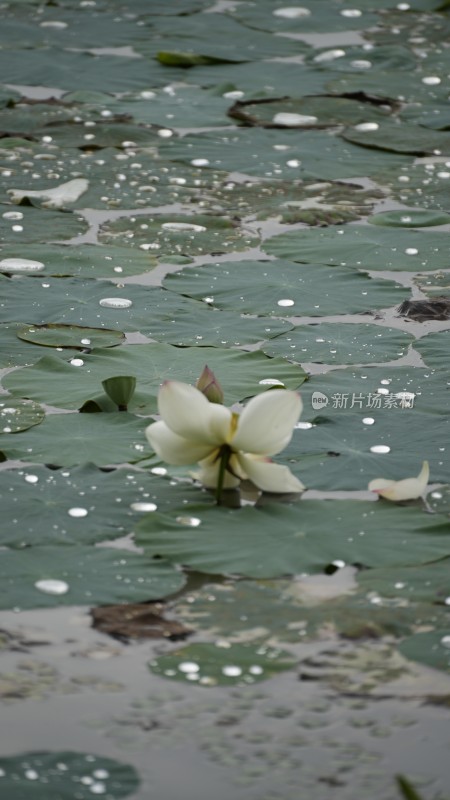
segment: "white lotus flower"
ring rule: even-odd
[[[220,404],[209,402],[202,392],[190,385],[176,381],[165,381],[161,387],[158,398],[158,405],[161,421],[155,422],[146,429],[146,435],[155,452],[167,463],[175,465],[186,465],[198,462],[201,470],[193,475],[208,488],[216,488],[219,502],[222,488],[236,488],[242,479],[249,479],[263,491],[282,493],[301,492],[305,487],[285,466],[272,463],[269,457],[283,450],[291,440],[294,426],[298,420],[302,409],[301,397],[295,392],[284,390],[271,390],[250,400],[240,415]]]
[[[393,501],[401,501],[420,498],[424,493],[428,484],[429,474],[429,465],[427,461],[424,461],[420,472],[418,476],[404,479],[397,481],[380,478],[371,481],[368,486],[369,490],[374,492],[386,499]]]

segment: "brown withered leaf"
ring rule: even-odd
[[[147,603],[125,604],[103,606],[91,609],[92,623],[94,628],[113,637],[123,640],[133,639],[156,638],[165,638],[174,641],[186,638],[193,631],[176,621],[163,618],[164,603],[156,603]]]
[[[442,296],[431,299],[423,300],[406,300],[397,308],[400,315],[405,316],[418,322],[433,320],[445,320],[450,319],[450,298]]]

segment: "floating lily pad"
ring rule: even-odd
[[[148,555],[165,557],[172,562],[187,565],[199,571],[214,574],[239,574],[254,578],[273,577],[306,572],[321,572],[335,560],[371,567],[420,564],[450,555],[447,518],[439,515],[430,515],[413,508],[404,508],[381,502],[304,500],[292,506],[273,504],[258,508],[223,509],[194,505],[183,505],[182,519],[177,521],[181,508],[173,510],[171,514],[149,514],[136,527],[136,540]],[[191,515],[201,521],[194,526],[186,520]]]
[[[449,297],[450,293],[450,272],[446,271],[440,271],[430,275],[419,275],[414,278],[414,282],[418,285],[419,289],[426,295],[432,299],[438,297]]]
[[[134,767],[122,763],[102,756],[66,751],[49,752],[41,751],[32,751],[0,759],[0,767],[2,771],[2,783],[9,800],[72,800],[90,800],[93,794],[106,793],[113,800],[133,795],[139,787],[140,779]]]
[[[167,140],[160,146],[159,151],[163,157],[186,163],[202,161],[205,168],[240,172],[244,174],[267,178],[295,179],[299,177],[313,177],[325,180],[334,180],[372,175],[383,168],[397,167],[411,162],[411,157],[384,153],[359,147],[323,131],[296,131],[253,128],[228,132],[190,134],[178,140]]]
[[[336,411],[335,416],[327,415],[326,411],[319,411],[313,427],[306,430],[296,430],[291,444],[276,458],[291,469],[309,488],[322,489],[329,491],[367,489],[368,483],[375,478],[384,478],[394,480],[418,476],[423,460],[428,460],[431,472],[430,482],[450,482],[450,467],[447,456],[447,444],[450,434],[450,420],[443,414],[421,414],[413,408],[402,407],[400,398],[385,396],[393,405],[379,417],[366,404],[375,400],[366,395],[356,396],[352,414]],[[350,405],[353,398],[337,395],[337,401]],[[389,501],[379,500],[383,505]]]
[[[404,293],[404,288],[384,280],[370,279],[347,268],[335,268],[327,270],[321,267],[301,266],[284,260],[262,261],[231,261],[226,264],[207,264],[168,275],[164,280],[164,286],[174,292],[200,300],[205,298],[216,307],[228,310],[237,309],[243,313],[276,316],[286,315],[291,316],[321,316],[333,314],[362,313],[378,308],[385,308],[395,304]]]
[[[138,461],[151,452],[144,435],[145,422],[129,414],[117,412],[106,414],[58,414],[47,416],[41,424],[24,433],[8,434],[0,434],[0,450],[10,459],[16,459],[59,466],[68,466],[88,462],[101,466]]]
[[[438,226],[450,223],[450,214],[443,213],[438,211],[426,210],[421,211],[412,209],[405,209],[400,211],[389,211],[376,214],[367,218],[367,222],[374,225],[409,228]]]
[[[148,308],[160,305],[159,315],[164,315],[163,294],[159,288],[137,286],[130,284],[126,286],[113,284],[107,281],[73,278],[46,278],[32,281],[22,278],[5,282],[0,305],[0,321],[5,322],[26,321],[37,325],[48,324],[59,324],[111,329],[122,331],[139,331],[145,334],[148,323],[153,329],[152,318]],[[198,304],[203,312],[204,306],[191,301],[178,299],[178,310],[193,311]],[[173,296],[169,295],[166,299],[171,302],[173,311]]]
[[[278,214],[282,223],[291,224],[302,222],[309,225],[325,226],[332,224],[339,224],[363,217],[372,209],[377,200],[384,197],[384,192],[375,188],[367,190],[357,183],[276,180],[266,181],[250,181],[240,182],[228,180],[220,182],[214,181],[213,186],[200,192],[202,207],[212,210],[226,210],[240,219],[255,214],[257,219],[266,219]]]
[[[414,567],[364,570],[360,572],[357,577],[359,585],[367,592],[371,592],[383,598],[396,598],[406,603],[414,605],[423,602],[433,604],[436,611],[436,605],[447,606],[450,602],[446,602],[450,596],[450,563],[447,558],[433,563]]]
[[[49,351],[44,347],[25,342],[17,337],[17,331],[23,328],[23,322],[0,324],[0,367],[28,366],[37,362],[42,356],[47,355]],[[64,360],[68,360],[79,355],[79,350],[75,349],[71,349],[55,348],[53,353]]]
[[[204,56],[212,58],[215,64],[219,61],[234,62],[243,62],[298,54],[305,49],[303,44],[287,39],[273,36],[253,29],[250,37],[248,28],[226,14],[210,14],[206,23],[203,14],[184,16],[182,27],[178,35],[171,18],[159,17],[152,17],[152,27],[157,35],[153,39],[148,37],[145,44],[139,43],[135,48],[144,54],[156,56],[162,51],[168,54],[172,53],[174,57],[163,61],[164,64],[177,65],[184,67],[195,66],[195,57]],[[191,55],[192,59],[183,61],[175,56],[183,54]]]
[[[450,133],[434,131],[410,124],[386,121],[377,125],[376,129],[360,130],[357,126],[353,128],[348,128],[340,135],[349,142],[371,148],[399,153],[406,153],[421,156],[433,154],[437,151],[441,154],[450,155]]]
[[[286,5],[285,0],[277,0],[276,4],[272,0],[260,2],[243,4],[231,9],[231,13],[243,22],[254,28],[276,32],[284,32],[300,34],[313,33],[328,33],[355,29],[360,30],[377,24],[377,15],[370,12],[372,8],[359,10],[361,3],[357,4],[359,13],[351,14],[339,4],[333,3],[318,3],[310,0],[302,1],[301,6],[293,5]]]
[[[338,229],[314,230],[298,230],[275,236],[264,243],[263,248],[270,255],[295,261],[354,267],[366,270],[393,270],[416,271],[429,270],[449,267],[450,245],[447,233],[433,233],[377,227],[360,226],[343,226]]]
[[[446,368],[448,365],[448,350],[450,339],[450,330],[446,330],[435,333],[431,333],[418,340],[415,346],[418,351],[427,365],[433,368]],[[447,372],[444,379],[448,385],[449,376]]]
[[[227,174],[215,170],[205,171],[200,168],[162,161],[155,161],[156,146],[163,140],[153,133],[144,141],[140,140],[140,151],[138,157],[134,148],[126,148],[124,152],[113,148],[79,150],[61,146],[58,152],[59,167],[56,180],[53,161],[40,161],[40,178],[34,178],[30,187],[30,178],[26,170],[11,170],[8,158],[0,160],[0,186],[7,192],[13,190],[26,192],[30,190],[45,191],[73,179],[74,170],[88,185],[86,191],[71,204],[71,208],[109,209],[136,209],[167,205],[184,202],[188,212],[192,213],[192,208],[189,204],[197,199],[201,201],[203,190],[223,181]],[[42,155],[43,146],[28,143],[27,152],[16,146],[15,151],[20,164],[32,157]],[[94,255],[94,246],[81,245],[75,253]],[[78,136],[92,129],[82,124],[86,113],[80,119]],[[152,103],[142,97],[141,102],[146,107]],[[55,145],[48,144],[49,150],[53,152]],[[151,251],[146,254],[150,261],[153,255]],[[53,130],[53,126],[48,126],[47,135]],[[168,128],[162,128],[159,133],[167,132]],[[162,123],[167,122],[162,115]],[[88,118],[87,122],[97,122]],[[121,142],[126,141],[122,134]],[[115,255],[113,246],[110,251]],[[90,144],[85,140],[86,147]]]
[[[245,685],[266,680],[281,672],[294,668],[296,664],[294,656],[287,652],[267,645],[233,644],[223,648],[220,644],[196,643],[156,658],[149,665],[151,672],[166,678],[184,682],[195,682],[203,686],[228,685]]]
[[[236,91],[243,92],[246,99],[266,97],[278,98],[287,94],[295,97],[298,93],[299,81],[302,80],[302,94],[311,95],[326,93],[326,84],[329,76],[300,62],[294,61],[272,60],[270,67],[270,83],[268,83],[266,70],[262,70],[260,61],[237,64],[233,64],[197,66],[192,77],[198,85],[211,88],[224,86],[223,93]],[[233,94],[230,104],[237,98]],[[303,51],[304,44],[297,42]]]
[[[146,344],[101,350],[97,350],[83,356],[83,366],[73,366],[51,356],[41,359],[35,367],[19,370],[5,376],[2,383],[8,390],[20,396],[42,401],[63,408],[79,408],[83,403],[99,394],[102,380],[117,375],[134,375],[137,379],[137,391],[130,404],[130,409],[139,408],[143,400],[149,408],[144,413],[156,412],[156,397],[161,383],[165,380],[171,378],[195,384],[206,363],[220,379],[225,391],[225,403],[229,405],[264,391],[275,383],[281,383],[290,389],[296,389],[304,382],[306,375],[302,369],[278,358],[271,359],[259,352],[244,352],[230,349],[187,347],[179,348],[164,344]],[[81,419],[84,415],[74,415],[68,425],[85,424]],[[122,425],[128,420],[133,429],[128,415],[106,415],[123,418]],[[114,442],[103,441],[102,447],[114,447]],[[63,426],[62,416],[58,415],[58,425]],[[99,428],[93,439],[102,435]],[[117,439],[118,431],[114,435],[111,428],[112,439]],[[145,397],[140,399],[139,392],[145,392]],[[82,462],[89,459],[87,452]],[[88,447],[90,435],[86,434]],[[96,423],[91,422],[93,432]]]
[[[10,243],[2,247],[0,262],[0,270],[10,274],[34,274],[31,269],[26,269],[27,262],[36,261],[42,266],[36,269],[36,274],[44,276],[77,276],[91,278],[107,278],[114,280],[151,271],[156,266],[156,261],[150,253],[135,251],[131,253],[123,248],[109,247],[105,245],[101,247],[87,244],[81,245],[47,244],[21,245]],[[11,259],[16,259],[16,267],[11,269]],[[26,262],[25,267],[20,265],[22,259]]]
[[[3,528],[0,538],[1,546],[21,548],[26,546],[90,544],[120,537],[129,533],[134,522],[145,514],[157,509],[170,509],[174,503],[198,499],[198,489],[187,483],[172,483],[166,478],[129,469],[103,471],[90,464],[72,468],[51,469],[41,466],[32,466],[20,469],[0,471],[0,494],[3,513],[10,523]],[[205,501],[210,497],[205,493]]]
[[[354,124],[371,120],[383,119],[387,112],[380,109],[376,106],[370,107],[360,101],[341,97],[317,96],[299,98],[285,97],[278,99],[265,99],[253,101],[238,101],[229,111],[229,116],[251,126],[256,126],[282,128],[318,128]]]
[[[343,415],[354,417],[359,411],[365,416],[374,418],[376,422],[399,412],[409,414],[418,412],[422,414],[446,415],[450,400],[450,381],[444,378],[442,372],[425,368],[402,366],[376,366],[364,368],[349,368],[311,376],[310,380],[302,386],[301,392],[304,404],[302,419],[314,421],[317,416],[325,416],[337,424]]]
[[[212,216],[187,216],[176,215],[125,217],[102,224],[99,236],[100,241],[109,244],[117,243],[135,247],[148,245],[148,249],[163,262],[165,256],[177,254],[193,256],[226,253],[232,246],[234,250],[244,250],[257,245],[259,238],[256,233],[242,229],[228,219]]]
[[[14,433],[26,430],[36,425],[40,424],[45,417],[45,411],[40,405],[32,401],[2,396],[0,404],[0,432],[7,433]]]
[[[230,100],[214,87],[210,89],[180,84],[173,87],[170,93],[161,89],[134,95],[123,96],[114,103],[114,112],[130,114],[137,123],[160,125],[167,124],[169,128],[191,128],[221,126],[228,124],[227,111],[230,106]]]
[[[22,215],[20,220],[13,219],[8,225],[3,225],[0,237],[0,243],[10,245],[12,239],[17,242],[18,255],[21,256],[20,248],[22,244],[31,243],[41,243],[43,229],[47,230],[53,240],[65,240],[70,239],[86,231],[89,226],[84,219],[69,212],[61,212],[24,206],[19,209]],[[4,204],[0,206],[0,214],[4,217],[5,213],[11,212],[12,206]]]
[[[24,50],[4,49],[0,50],[0,74],[7,75],[12,85],[26,86],[30,84],[34,86],[53,86],[57,83],[57,88],[67,91],[85,89],[107,92],[126,92],[139,89],[146,89],[150,86],[163,86],[171,81],[184,80],[183,70],[162,66],[155,61],[105,54],[99,56],[83,52],[73,52],[53,47],[47,47],[40,49]],[[55,58],[58,58],[58,75],[55,74]]]
[[[1,604],[2,608],[28,608],[51,607],[63,605],[96,605],[116,603],[137,602],[161,598],[179,591],[185,583],[185,576],[166,561],[154,560],[118,548],[74,545],[66,547],[56,546],[33,546],[22,550],[3,550],[0,559],[0,575],[3,587]]]
[[[396,329],[370,324],[320,323],[307,326],[299,326],[286,334],[282,334],[273,341],[263,345],[263,351],[268,355],[285,357],[297,363],[313,362],[331,364],[368,364],[376,362],[393,361],[406,355],[408,349],[414,340],[408,333]]]
[[[48,324],[46,325],[28,325],[18,329],[17,334],[18,338],[31,343],[47,347],[55,347],[83,349],[92,349],[96,347],[113,347],[125,342],[125,336],[122,331],[82,327],[74,325]]]
[[[448,628],[446,629],[433,631],[425,633],[418,633],[406,639],[400,643],[399,648],[400,652],[407,658],[425,665],[445,672],[450,674],[450,636]]]

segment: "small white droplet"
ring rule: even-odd
[[[445,635],[445,636],[440,639],[442,645],[447,648],[450,648],[450,635]]]
[[[62,21],[52,20],[47,20],[49,21],[44,21],[40,23],[40,27],[46,28],[59,29],[64,29],[68,27],[67,23]]]
[[[277,305],[283,307],[289,307],[294,305],[295,301],[291,299],[284,299],[284,298],[277,301]]]
[[[55,595],[62,595],[68,592],[69,586],[65,581],[54,579],[44,579],[36,582],[34,585],[38,590],[48,594]]]
[[[7,211],[9,212],[4,212],[2,215],[3,218],[9,220],[19,220],[23,219],[23,213],[18,211]]]
[[[291,159],[286,162],[288,167],[295,168],[300,167],[301,165],[301,161],[297,159]]]
[[[190,662],[186,661],[187,662],[181,662],[178,666],[178,670],[184,673],[188,673],[199,672],[200,668],[198,664],[194,662]]]
[[[363,70],[369,69],[372,67],[372,63],[368,60],[358,59],[360,60],[355,60],[351,61],[351,65],[354,69],[358,69]]]
[[[343,16],[347,18],[356,18],[361,16],[362,14],[361,10],[357,9],[344,9],[339,13]]]
[[[257,665],[253,665],[249,667],[249,673],[253,675],[260,675],[263,673],[263,669],[261,666]]]
[[[180,222],[167,222],[162,224],[162,228],[166,230],[175,231],[185,231],[202,232],[208,229],[204,226],[190,223]]]
[[[72,358],[69,363],[74,366],[79,367],[84,365],[84,361],[80,358]]]
[[[225,676],[230,677],[237,677],[241,675],[242,674],[242,670],[239,666],[231,665],[227,665],[222,668],[222,672]]]
[[[371,425],[375,423],[375,419],[371,417],[366,417],[361,421],[366,425]]]
[[[124,308],[128,308],[132,305],[132,301],[128,299],[124,298],[114,297],[108,297],[100,300],[99,305],[103,307],[120,309]]]
[[[287,126],[294,126],[292,127],[301,126],[313,125],[318,122],[318,118],[314,116],[297,114],[295,113],[281,112],[274,115],[272,123]]]
[[[39,480],[38,476],[33,474],[29,474],[25,476],[25,481],[28,483],[32,484],[36,484]]]
[[[240,99],[244,96],[244,92],[240,90],[233,90],[235,91],[230,91],[223,94],[223,96],[227,99]]]
[[[106,791],[106,785],[102,782],[99,781],[94,783],[89,787],[89,791],[94,794],[104,794]]]
[[[73,507],[68,510],[67,514],[73,518],[82,518],[87,516],[89,511],[85,508],[79,507]]]
[[[196,158],[190,161],[191,165],[200,167],[209,165],[209,160],[205,158]]]
[[[94,771],[93,772],[93,776],[98,780],[105,780],[109,777],[109,773],[107,770],[103,769],[98,769]]]
[[[167,469],[163,467],[155,467],[150,470],[152,474],[159,476],[165,476],[167,473]]]
[[[422,83],[426,85],[437,85],[441,83],[441,79],[437,76],[427,76],[422,79]]]
[[[285,7],[283,8],[278,8],[272,12],[274,16],[276,16],[288,19],[293,19],[310,16],[311,12],[308,8],[300,7]]]
[[[90,345],[91,343],[91,339],[87,338],[83,338],[79,341],[81,341],[81,344],[86,345]]]
[[[39,775],[35,770],[31,769],[27,769],[24,774],[27,779],[32,780],[37,780],[39,777]]]
[[[201,520],[199,518],[186,516],[178,516],[177,518],[176,516],[176,521],[181,524],[192,527],[197,527],[201,524]]]
[[[419,251],[415,248],[407,248],[404,252],[408,255],[417,255]]]
[[[331,49],[333,50],[328,50],[321,53],[314,58],[314,62],[320,63],[334,60],[345,56],[346,54],[344,50],[340,49]]]
[[[364,123],[360,123],[354,126],[354,129],[360,131],[365,132],[370,131],[374,131],[379,129],[379,124],[375,122],[366,122]]]
[[[11,272],[37,272],[42,271],[46,266],[41,262],[23,258],[7,258],[0,261],[0,270]]]
[[[158,509],[156,503],[146,502],[135,502],[130,505],[130,507],[133,511],[142,512],[152,512]]]
[[[370,447],[370,451],[377,454],[385,454],[389,453],[391,448],[389,446],[385,445],[375,445]]]
[[[283,381],[282,383],[279,379],[271,378],[264,378],[266,379],[261,379],[259,382],[260,385],[273,385],[284,386]]]
[[[168,138],[172,137],[174,133],[171,129],[162,128],[157,131],[157,135],[162,138]]]

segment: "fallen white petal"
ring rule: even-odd
[[[429,474],[429,464],[424,460],[421,471],[417,477],[408,478],[397,481],[382,479],[383,478],[372,480],[368,486],[369,490],[374,492],[386,499],[393,501],[400,501],[420,498],[424,493],[428,484]]]
[[[288,467],[274,463],[268,460],[262,458],[254,457],[248,454],[240,453],[236,456],[242,469],[253,483],[260,489],[266,492],[281,493],[295,493],[303,491],[305,487],[290,471]]]
[[[163,421],[158,421],[147,427],[145,431],[146,436],[150,444],[158,456],[168,463],[174,465],[184,465],[193,464],[207,457],[211,452],[211,445],[200,443],[185,438],[173,433]]]
[[[232,440],[232,446],[234,450],[263,455],[274,455],[284,449],[292,438],[293,430],[300,416],[302,409],[302,402],[300,396],[295,392],[282,389],[273,389],[251,399],[240,416],[237,431]]]
[[[7,191],[13,203],[19,204],[25,198],[34,198],[42,200],[42,205],[51,208],[61,208],[68,204],[76,202],[83,193],[87,191],[89,184],[88,180],[81,178],[72,180],[50,189],[35,190],[19,189],[10,189]]]

